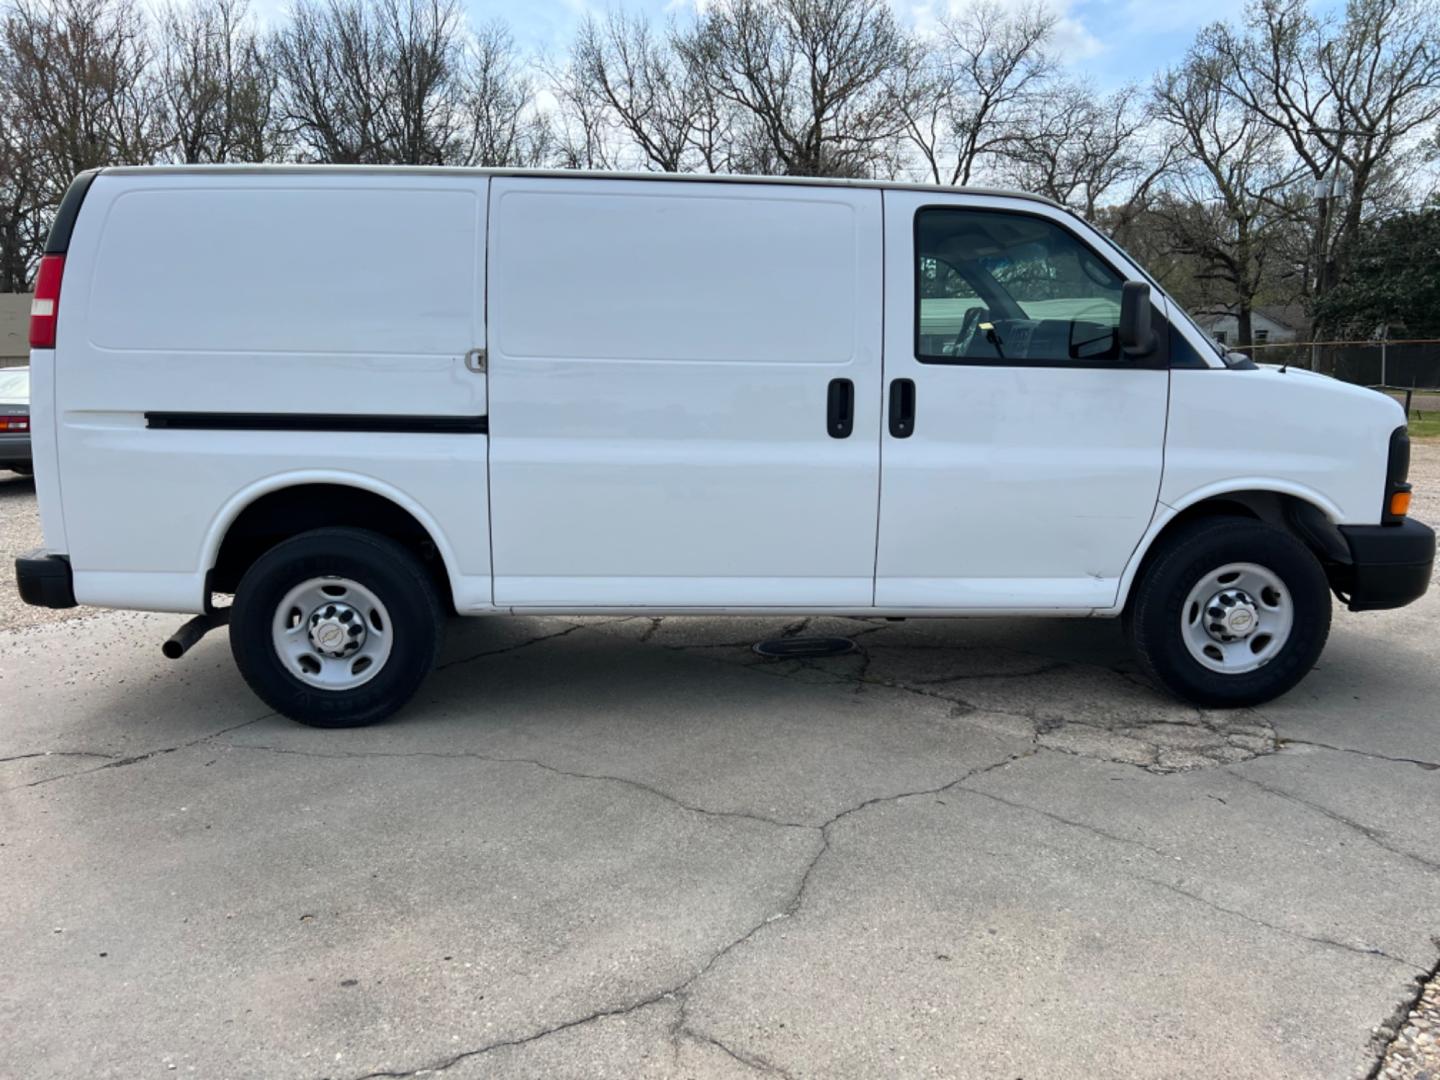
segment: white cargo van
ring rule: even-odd
[[[466,615],[549,613],[1125,616],[1143,669],[1174,693],[1208,706],[1253,705],[1288,690],[1313,666],[1328,636],[1332,591],[1354,610],[1403,606],[1428,587],[1434,533],[1406,517],[1408,446],[1401,408],[1382,395],[1298,370],[1263,368],[1221,353],[1125,252],[1061,206],[1023,194],[878,183],[399,168],[108,168],[77,177],[58,214],[38,277],[32,328],[33,454],[47,549],[18,560],[19,588],[27,601],[196,613],[166,649],[176,656],[209,627],[228,621],[233,653],[251,687],[282,714],[322,727],[373,723],[404,704],[434,662],[447,609]]]

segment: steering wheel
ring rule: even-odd
[[[982,317],[988,313],[988,309],[981,307],[973,307],[966,310],[961,326],[952,343],[952,356],[964,356],[964,347],[973,339]]]

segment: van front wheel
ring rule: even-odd
[[[307,725],[331,728],[362,726],[387,718],[411,698],[437,659],[443,614],[431,577],[412,553],[386,536],[355,528],[325,528],[304,533],[276,545],[249,568],[238,586],[230,621],[231,649],[243,677],[259,697],[281,714]]]
[[[1182,698],[1210,708],[1244,707],[1264,703],[1290,690],[1312,669],[1325,645],[1331,621],[1331,598],[1324,570],[1309,549],[1287,531],[1249,519],[1224,517],[1202,520],[1180,530],[1156,553],[1137,584],[1125,616],[1129,635],[1141,667],[1150,678]]]

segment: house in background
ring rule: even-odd
[[[1253,344],[1257,346],[1290,343],[1310,340],[1310,322],[1301,305],[1293,304],[1284,306],[1264,306],[1253,309],[1251,315]],[[1220,309],[1196,314],[1195,321],[1207,334],[1223,345],[1233,347],[1238,344],[1238,318],[1232,309]]]

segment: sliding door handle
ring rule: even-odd
[[[855,397],[853,382],[849,379],[838,378],[831,381],[828,388],[827,423],[827,433],[834,438],[841,439],[849,437],[853,431]]]
[[[893,438],[906,438],[913,434],[915,421],[916,393],[914,381],[910,379],[896,379],[891,382],[889,398],[889,432]]]

